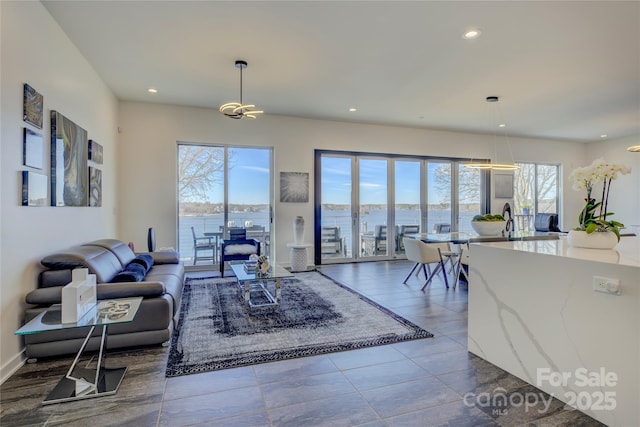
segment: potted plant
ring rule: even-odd
[[[623,165],[608,163],[601,158],[594,161],[591,165],[576,169],[570,174],[570,178],[573,182],[573,189],[580,191],[586,189],[585,205],[579,215],[579,227],[569,231],[568,240],[571,246],[590,248],[613,248],[620,238],[620,229],[624,228],[624,224],[612,219],[613,212],[608,212],[608,202],[612,181],[616,179],[618,175],[624,175],[630,173],[631,169]],[[602,193],[599,201],[592,197],[594,185],[602,183]]]
[[[532,206],[529,204],[523,204],[522,207],[522,211],[524,215],[529,215],[531,211]]]

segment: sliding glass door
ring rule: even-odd
[[[391,259],[404,256],[403,237],[419,233],[459,231],[469,231],[471,218],[485,209],[486,177],[483,172],[462,168],[460,160],[356,153],[316,151],[316,222],[315,226],[316,264]]]
[[[262,252],[268,254],[271,230],[272,152],[271,148],[239,147],[178,143],[178,249],[186,266],[219,264],[220,241],[227,235],[229,227],[245,227],[248,237],[261,240]]]
[[[358,177],[357,175],[358,190],[356,203],[359,215],[360,230],[354,241],[359,244],[358,252],[360,257],[387,257],[394,248],[389,243],[389,239],[393,238],[392,233],[388,228],[389,220],[388,197],[388,161],[384,159],[357,157]]]
[[[354,195],[352,191],[352,175],[354,159],[350,156],[327,155],[320,158],[321,192],[321,198],[319,202],[320,218],[316,241],[316,259],[319,255],[324,260],[344,260],[353,258],[352,237],[353,231],[352,208]]]
[[[421,160],[406,160],[396,160],[393,162],[394,174],[394,220],[395,246],[394,250],[396,254],[404,254],[404,249],[403,238],[407,235],[418,233],[423,229],[422,222],[424,208],[424,203],[422,197],[421,184],[422,164]]]

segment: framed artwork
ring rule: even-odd
[[[94,207],[102,207],[102,170],[89,166],[89,206]]]
[[[43,122],[43,96],[27,83],[25,82],[23,92],[23,120],[40,129],[42,128]]]
[[[87,132],[63,115],[56,111],[51,111],[51,206],[88,206],[88,145]]]
[[[494,190],[496,198],[505,198],[509,199],[513,198],[513,175],[509,174],[494,174]]]
[[[29,171],[22,171],[22,206],[47,206],[48,202],[47,195],[48,181],[48,177],[45,175]]]
[[[23,128],[23,165],[39,169],[43,168],[44,147],[42,134],[34,132],[27,128]]]
[[[92,161],[97,164],[103,164],[103,148],[100,144],[93,140],[88,140],[88,159]]]
[[[299,172],[280,172],[280,202],[304,203],[309,201],[309,173]]]

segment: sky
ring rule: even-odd
[[[271,162],[271,149],[234,147],[229,149],[233,160],[229,172],[229,204],[269,204],[269,174]],[[351,158],[324,156],[322,160],[322,203],[333,204],[351,204]],[[385,204],[387,200],[387,160],[360,158],[360,204]],[[396,178],[395,200],[397,204],[420,204],[420,162],[397,160],[395,168]],[[435,188],[434,172],[437,164],[429,162],[428,175],[428,185],[429,203],[438,203],[445,196]],[[209,193],[209,203],[223,203],[223,183],[218,181]],[[279,185],[279,177],[275,177],[275,185]]]
[[[351,158],[324,156],[322,160],[322,190],[323,198],[322,203],[331,204],[349,204],[351,200]],[[387,200],[387,160],[361,158],[359,162],[360,166],[360,204],[384,204]],[[396,181],[395,199],[397,204],[420,204],[420,162],[412,161],[402,161],[398,160],[395,167]],[[431,162],[428,171],[428,191],[430,203],[436,203],[445,196],[435,188],[435,171],[437,164]]]

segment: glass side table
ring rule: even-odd
[[[98,301],[96,306],[76,323],[61,323],[61,304],[55,304],[31,320],[14,333],[18,335],[34,334],[49,331],[86,327],[90,327],[88,333],[71,366],[66,374],[44,400],[42,405],[71,401],[115,394],[119,387],[128,367],[112,368],[106,368],[104,353],[106,346],[108,325],[126,323],[133,321],[143,298],[139,297]],[[96,328],[100,331],[100,344],[96,366],[91,368],[87,365],[83,367],[78,365],[79,360]]]

